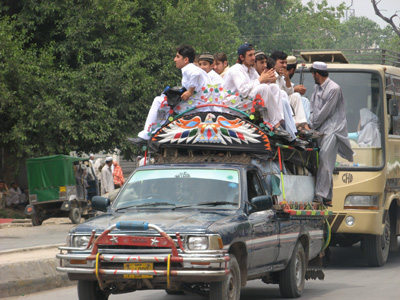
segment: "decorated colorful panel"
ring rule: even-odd
[[[217,112],[204,112],[195,114],[184,116],[169,123],[157,131],[151,140],[157,142],[165,146],[172,145],[182,147],[208,148],[226,150],[235,150],[264,153],[271,151],[269,139],[266,133],[252,123],[236,116]]]

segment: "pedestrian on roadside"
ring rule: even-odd
[[[114,190],[114,185],[113,174],[111,170],[111,168],[113,161],[112,157],[107,157],[105,161],[105,164],[101,171],[101,195],[106,194]]]
[[[8,197],[9,193],[7,185],[3,180],[0,180],[0,209],[4,208],[6,204],[6,198]]]
[[[115,188],[121,188],[124,183],[124,177],[122,169],[118,163],[117,161],[113,161],[114,169],[113,173],[114,183]]]
[[[9,192],[9,196],[6,199],[6,206],[9,207],[14,208],[18,208],[19,205],[25,205],[26,203],[26,196],[21,190],[18,186],[17,182],[12,182],[11,187],[8,192]]]

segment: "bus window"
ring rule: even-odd
[[[387,76],[386,74],[386,96],[388,105],[388,110],[389,110],[390,104],[390,100],[394,99],[397,100],[397,107],[399,107],[400,103],[400,78],[396,77],[392,75],[388,74]],[[398,116],[399,112],[398,110],[397,112],[397,116],[391,115],[390,114],[389,130],[389,134],[398,135],[400,135],[400,116]],[[389,111],[387,112],[389,115]]]
[[[383,93],[381,75],[377,72],[371,72],[352,70],[329,70],[329,78],[341,86],[345,102],[348,130],[352,148],[355,153],[354,162],[349,162],[338,155],[336,164],[337,168],[381,167],[383,164],[383,154],[381,145],[383,145],[385,114],[383,110]],[[311,72],[304,72],[304,84],[308,90],[306,96],[310,101],[315,84]],[[293,78],[294,83],[298,82],[299,78],[299,72]]]

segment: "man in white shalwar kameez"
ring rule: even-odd
[[[245,43],[238,48],[238,62],[230,68],[224,77],[223,87],[229,94],[226,98],[226,105],[237,108],[244,111],[252,103],[241,99],[255,99],[259,95],[263,101],[263,105],[266,109],[260,111],[262,118],[273,126],[273,131],[275,134],[289,138],[289,133],[282,128],[281,124],[284,120],[284,114],[280,96],[280,88],[275,84],[267,84],[274,76],[273,72],[264,71],[260,76],[253,66],[255,62],[255,52],[251,44]]]
[[[275,60],[275,67],[277,80],[276,82],[282,90],[286,92],[289,98],[290,104],[294,112],[294,118],[297,128],[299,125],[301,129],[308,130],[307,120],[305,111],[301,97],[299,93],[295,92],[294,87],[290,79],[289,73],[287,70],[287,53],[280,51],[276,51],[271,54],[271,58]]]
[[[332,177],[335,166],[337,154],[350,161],[353,161],[353,153],[348,136],[345,106],[342,91],[339,85],[337,84],[328,77],[327,65],[323,62],[314,62],[311,71],[316,84],[311,99],[311,112],[310,121],[312,129],[318,131],[324,135],[317,140],[319,148],[319,166],[317,171],[315,188],[316,202],[322,202],[326,205],[332,205],[332,188],[333,182]]]
[[[179,112],[183,112],[191,106],[195,105],[200,99],[201,93],[201,89],[207,86],[210,82],[208,74],[200,68],[193,64],[195,57],[195,50],[190,45],[182,45],[177,48],[177,52],[174,60],[176,67],[182,71],[182,85],[186,90],[181,96],[182,101],[179,106]],[[138,133],[138,138],[128,138],[129,141],[139,145],[145,145],[157,128],[158,122],[158,112],[166,96],[163,94],[154,98],[153,102],[148,114],[145,124],[144,129]]]
[[[103,167],[101,171],[101,195],[112,192],[115,189],[113,175],[111,170],[111,166],[113,161],[112,157],[107,157],[105,161],[106,163]]]
[[[295,140],[297,131],[295,122],[293,116],[294,116],[293,111],[290,105],[287,93],[281,89],[280,94],[281,99],[277,100],[283,105],[284,118],[285,122],[284,124],[284,128],[290,135]],[[255,53],[255,64],[254,66],[258,74],[261,75],[264,70],[268,70],[273,69],[273,66],[267,64],[273,60],[268,58],[264,52],[257,50]],[[268,83],[269,84],[276,83],[276,79]]]

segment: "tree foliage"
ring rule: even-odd
[[[84,152],[111,151],[117,147],[128,155],[139,149],[126,143],[127,136],[134,136],[142,127],[153,98],[161,92],[166,85],[179,85],[181,78],[180,70],[176,69],[173,60],[177,46],[184,43],[193,45],[198,52],[226,52],[233,63],[238,45],[246,41],[267,52],[282,50],[291,53],[292,49],[346,47],[357,44],[361,47],[379,46],[398,47],[398,39],[392,32],[381,30],[371,21],[361,18],[355,18],[343,23],[339,23],[344,10],[344,5],[334,8],[329,6],[326,0],[304,4],[299,0],[188,0],[5,0],[0,3],[0,113],[1,119],[0,148],[5,150],[6,160],[11,164],[27,157],[48,155],[73,151]]]

